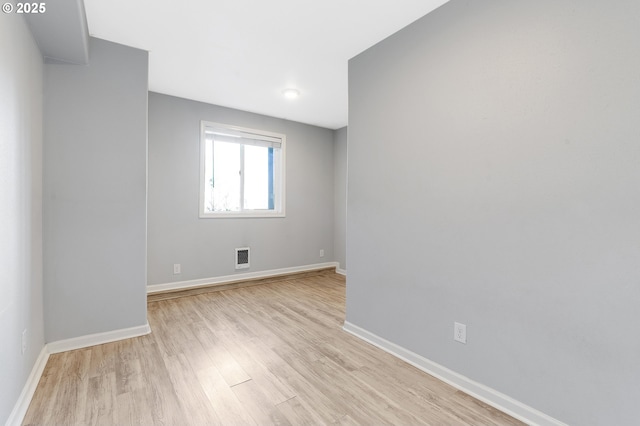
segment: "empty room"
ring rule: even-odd
[[[0,423],[7,425],[165,424],[542,425],[637,425],[640,384],[640,3],[631,1],[411,0],[340,1],[256,0],[129,1],[59,0],[31,3],[4,1],[0,18],[0,366]]]

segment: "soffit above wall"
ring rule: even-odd
[[[149,89],[155,92],[333,129],[344,127],[348,122],[348,60],[440,6],[448,0],[191,0],[184,2],[165,0],[85,0],[90,36],[149,51]],[[284,98],[283,91],[288,88],[298,89],[300,96],[294,100]]]
[[[89,60],[89,53],[88,44],[89,35],[85,13],[83,0],[57,0],[53,2],[46,2],[46,12],[37,14],[23,14],[26,20],[43,56],[49,61],[86,65]]]

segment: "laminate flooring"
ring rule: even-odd
[[[193,295],[148,302],[148,319],[153,332],[149,335],[52,355],[49,359],[23,423],[27,425],[133,424],[142,425],[309,425],[323,424],[358,425],[406,425],[421,424],[444,425],[514,425],[522,423],[415,368],[342,330],[345,314],[345,277],[326,272],[228,290],[203,292]]]

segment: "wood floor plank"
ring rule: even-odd
[[[74,423],[83,421],[88,394],[89,381],[87,373],[89,360],[92,355],[92,350],[75,351],[65,358],[61,368],[67,372],[60,377],[55,389],[55,400],[52,412],[52,416],[62,418],[66,422],[73,424]]]
[[[290,425],[287,419],[271,401],[268,395],[263,388],[256,384],[252,379],[232,387],[232,391],[236,394],[243,407],[254,420],[257,424]]]
[[[88,374],[90,378],[109,374],[115,372],[115,356],[116,356],[114,344],[108,344],[104,345],[98,345],[90,348],[90,352],[91,356]]]
[[[324,271],[221,288],[154,296],[148,302],[148,320],[153,332],[145,336],[50,356],[23,423],[30,425],[136,424],[141,425],[298,425],[325,424],[358,425],[364,424],[517,425],[521,423],[342,330],[345,306],[345,278],[339,275]]]
[[[252,343],[251,350],[255,353],[259,353],[262,360],[268,370],[282,382],[292,389],[297,396],[298,401],[309,411],[313,413],[315,417],[323,418],[323,423],[332,423],[346,412],[344,405],[327,394],[323,393],[319,388],[309,381],[284,359],[278,355],[274,349],[268,346],[261,339],[255,339]]]
[[[128,339],[119,342],[115,342],[116,362],[115,366],[116,382],[116,396],[125,393],[130,393],[145,386],[145,381],[137,351],[135,347],[141,343],[136,339]]]
[[[162,353],[157,345],[153,344],[144,349],[140,349],[139,357],[143,373],[146,378],[146,383],[144,395],[145,399],[142,403],[150,414],[153,420],[153,424],[179,424],[184,421],[185,415],[183,412],[174,388],[165,365]]]
[[[91,354],[91,350],[84,349],[68,354],[54,354],[50,356],[38,386],[39,389],[43,389],[50,397],[42,400],[34,399],[24,420],[24,424],[39,424],[39,419],[53,417],[63,419],[70,424],[83,418],[88,384],[87,375],[89,361]]]
[[[221,420],[212,408],[208,398],[202,387],[198,385],[197,377],[185,356],[182,354],[174,357],[165,358],[165,364],[177,396],[183,413],[190,413],[189,422],[196,424],[220,424]]]
[[[255,425],[257,424],[244,408],[235,394],[215,367],[197,372],[198,382],[202,387],[210,402],[213,410],[221,420],[221,424],[226,425]]]
[[[130,392],[123,393],[116,395],[116,401],[118,418],[117,425],[150,425],[154,423],[151,413],[147,408],[146,405],[147,398],[144,390],[140,389],[137,389]]]
[[[354,380],[354,376],[330,359],[325,357],[316,363],[317,368],[328,377],[333,377],[335,390],[340,390],[342,398],[347,401],[353,401],[354,405],[363,406],[366,417],[361,413],[355,411],[351,405],[349,415],[367,424],[409,424],[413,425],[426,424],[414,412],[405,409],[404,401],[400,399],[395,400],[389,397],[385,386],[384,393],[358,380]],[[378,407],[378,410],[369,410],[368,407]]]
[[[429,393],[432,398],[422,398],[413,391],[407,383],[399,380],[393,380],[393,375],[383,377],[375,370],[368,368],[363,368],[353,373],[360,380],[375,389],[384,389],[386,395],[396,401],[403,401],[403,407],[413,413],[420,418],[429,419],[430,423],[447,424],[458,424],[462,422],[450,415],[446,409],[441,405],[442,401],[437,394]]]
[[[242,344],[227,345],[227,348],[255,384],[264,390],[265,393],[273,405],[277,405],[297,395],[286,383],[284,383],[275,375],[269,369],[262,361],[262,357],[255,357],[251,351]]]
[[[317,425],[326,423],[326,421],[319,416],[308,404],[304,404],[298,397],[293,397],[277,405],[277,407],[280,412],[287,420],[291,425]]]
[[[115,397],[116,399],[116,378],[115,372],[110,372],[106,374],[90,377],[88,381],[88,390],[86,396],[86,402],[84,405],[84,418],[76,419],[69,422],[71,424],[111,425],[115,424],[118,418]]]
[[[342,426],[356,426],[360,425],[360,423],[355,421],[351,416],[347,415],[345,415],[336,421],[334,424]]]

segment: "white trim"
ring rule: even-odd
[[[48,353],[52,354],[89,347],[112,342],[142,336],[151,333],[151,329],[147,321],[145,325],[95,334],[88,335],[52,342],[47,344]]]
[[[285,212],[270,213],[266,211],[260,210],[244,210],[245,213],[233,212],[226,212],[204,213],[200,214],[199,219],[240,219],[247,218],[245,219],[258,218],[282,218],[286,217]]]
[[[46,344],[42,349],[37,359],[19,397],[10,415],[5,424],[5,426],[19,426],[22,422],[30,404],[49,357],[49,353]]]
[[[234,282],[256,279],[266,278],[324,269],[339,266],[338,262],[328,262],[326,263],[316,264],[297,267],[293,267],[263,271],[237,274],[224,276],[169,283],[147,285],[147,294],[152,294],[166,291],[191,289],[201,287],[222,285]]]
[[[566,424],[547,415],[512,398],[480,383],[474,381],[464,376],[419,355],[376,335],[349,322],[345,321],[343,330],[385,351],[431,375],[483,402],[513,417],[530,425],[551,426],[567,426]]]
[[[200,125],[201,130],[200,141],[200,180],[199,189],[200,193],[199,200],[199,219],[241,218],[281,218],[286,217],[286,135],[274,132],[212,122],[201,120]],[[274,190],[275,204],[273,210],[259,210],[243,209],[243,199],[244,183],[241,183],[240,205],[241,211],[221,212],[212,212],[206,213],[204,208],[205,190],[205,150],[207,138],[207,129],[214,130],[208,134],[217,133],[243,135],[252,139],[259,139],[273,141],[280,141],[280,146],[276,148],[279,152],[278,156],[274,155]],[[241,172],[241,179],[244,180],[244,172]],[[244,167],[244,161],[241,159],[241,167]]]
[[[338,268],[336,268],[336,273],[342,275],[346,277],[347,273],[346,270]]]

